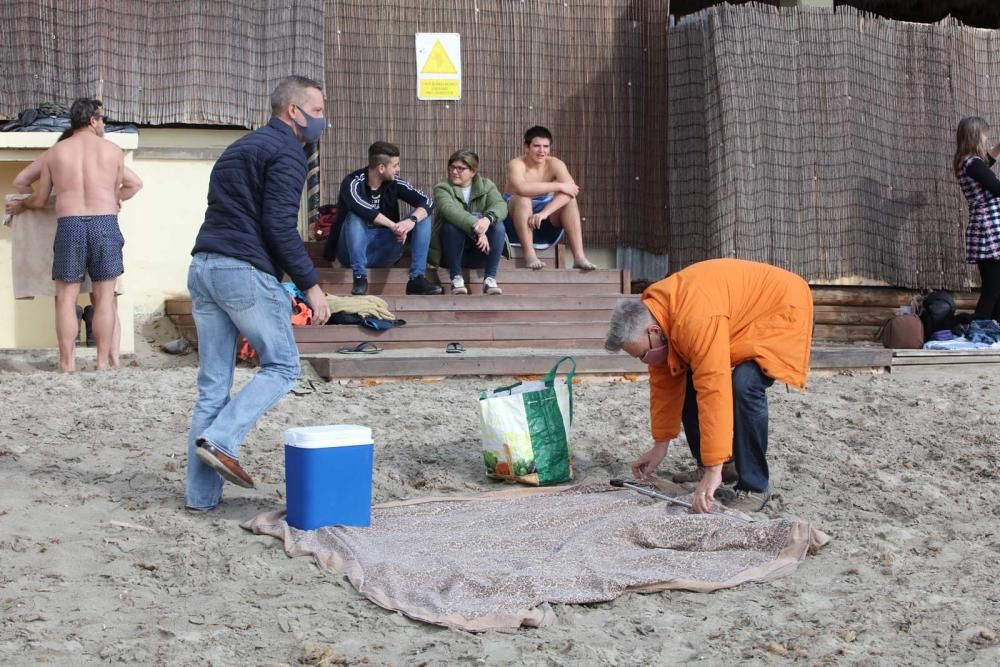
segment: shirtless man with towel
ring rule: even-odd
[[[94,313],[93,324],[97,347],[97,369],[107,369],[111,364],[112,339],[115,325],[114,290],[116,280],[124,271],[122,253],[124,242],[117,220],[120,202],[133,196],[142,185],[131,181],[123,186],[125,170],[123,153],[116,145],[104,138],[104,118],[102,102],[91,98],[78,98],[70,110],[72,136],[56,144],[46,155],[40,175],[38,189],[24,203],[25,208],[40,209],[45,207],[51,194],[55,194],[58,225],[54,247],[53,279],[56,283],[56,329],[60,352],[60,370],[67,373],[75,370],[75,344],[78,328],[76,305],[84,276],[89,272],[93,285]]]

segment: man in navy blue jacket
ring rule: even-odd
[[[394,144],[379,141],[371,145],[368,152],[368,166],[347,175],[342,181],[339,193],[336,225],[340,228],[339,237],[330,236],[325,249],[325,257],[330,260],[336,255],[342,265],[351,267],[353,276],[352,295],[365,295],[368,290],[368,268],[387,267],[396,263],[402,255],[405,243],[410,245],[411,259],[406,294],[430,295],[442,293],[441,287],[430,282],[425,275],[427,258],[431,240],[432,222],[430,216],[433,203],[423,192],[398,177],[400,169],[400,150]],[[400,199],[412,207],[412,213],[404,218],[400,216]]]
[[[306,170],[303,142],[316,143],[326,127],[323,96],[318,82],[295,76],[282,79],[269,97],[273,114],[268,124],[234,142],[222,153],[211,173],[205,219],[196,239],[187,282],[199,341],[198,393],[189,434],[186,503],[189,509],[210,510],[220,502],[224,480],[249,488],[254,482],[239,463],[239,446],[256,421],[294,385],[300,373],[299,357],[290,322],[291,302],[280,281],[286,272],[304,293],[313,311],[313,321],[324,325],[331,313],[319,282],[319,276],[296,229]],[[253,379],[231,398],[237,339],[243,333],[260,358],[260,369]]]

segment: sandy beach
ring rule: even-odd
[[[306,368],[297,388],[263,418],[242,449],[243,464],[259,483],[252,491],[228,485],[223,505],[210,514],[191,514],[182,509],[186,435],[194,396],[195,356],[167,357],[151,349],[115,372],[62,375],[44,371],[45,356],[4,360],[0,381],[5,403],[0,425],[0,663],[82,665],[104,663],[186,665],[366,664],[379,665],[498,664],[561,665],[738,664],[1000,664],[1000,471],[1000,409],[993,397],[1000,370],[964,368],[895,374],[862,373],[814,376],[805,395],[777,384],[770,392],[772,486],[778,497],[767,512],[810,520],[833,540],[789,577],[710,594],[680,592],[626,595],[611,603],[556,607],[556,625],[510,633],[469,634],[418,623],[367,602],[340,577],[321,572],[308,558],[287,558],[279,541],[243,531],[239,523],[283,505],[282,431],[293,426],[336,423],[368,424],[376,434],[374,501],[500,489],[483,474],[476,403],[480,391],[504,383],[498,378],[398,382],[378,385],[325,383]],[[646,382],[586,382],[576,387],[575,455],[581,474],[616,476],[649,445]],[[678,441],[661,467],[661,474],[689,467],[686,445]],[[245,382],[254,371],[240,368],[236,383]]]

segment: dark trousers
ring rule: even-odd
[[[449,276],[453,278],[462,274],[462,267],[479,268],[485,266],[484,276],[496,278],[504,247],[505,235],[505,229],[502,224],[492,225],[486,233],[490,248],[488,254],[482,253],[476,246],[474,240],[457,227],[446,223],[441,226],[440,238],[443,262],[449,271]]]
[[[974,319],[984,320],[1000,318],[1000,260],[979,260],[977,264],[981,279],[981,293],[974,314]]]
[[[766,456],[768,440],[768,405],[766,391],[774,383],[773,379],[765,375],[754,361],[746,361],[734,368],[732,372],[734,425],[733,442],[733,453],[739,480],[736,485],[736,489],[760,492],[768,490],[769,474]],[[700,450],[701,441],[697,401],[692,375],[688,373],[687,388],[682,415],[682,421],[691,453],[698,465],[702,465]]]

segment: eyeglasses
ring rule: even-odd
[[[652,332],[647,331],[647,339],[649,346],[646,351],[645,351],[636,357],[643,363],[647,363],[646,359],[648,354],[657,347],[652,338]],[[661,333],[660,335],[661,343],[665,341],[664,340]]]
[[[467,165],[453,164],[448,166],[448,170],[451,172],[456,172],[460,173],[471,169]]]

